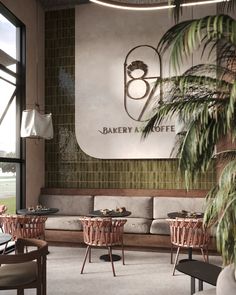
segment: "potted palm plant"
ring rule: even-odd
[[[194,180],[197,174],[206,172],[213,159],[224,164],[219,176],[217,183],[208,194],[206,198],[207,205],[203,220],[207,226],[217,225],[216,233],[217,247],[222,256],[224,265],[232,264],[236,267],[236,147],[234,143],[236,136],[236,20],[226,14],[219,14],[198,19],[190,20],[178,23],[166,32],[159,42],[158,48],[162,55],[170,51],[170,61],[175,70],[178,70],[185,59],[201,47],[203,56],[208,52],[209,56],[215,55],[215,64],[206,63],[193,66],[184,73],[158,82],[163,84],[163,90],[167,84],[164,102],[153,109],[153,115],[146,125],[143,134],[145,138],[155,125],[160,124],[164,119],[176,116],[182,121],[184,128],[178,137],[178,147],[175,151],[179,159],[179,169],[184,176],[187,187]],[[219,150],[219,143],[227,138],[228,144],[226,148]],[[230,1],[228,8],[233,8],[236,1]],[[177,5],[175,16],[179,16],[180,6]]]

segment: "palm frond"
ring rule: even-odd
[[[218,212],[216,209],[216,197],[219,190],[219,186],[217,185],[215,185],[208,193],[205,200],[205,206],[204,219],[204,223],[208,229],[209,228],[210,228],[218,222]]]
[[[208,193],[206,200],[206,208],[204,216],[204,223],[209,226],[217,225],[216,236],[218,249],[221,253],[225,264],[234,262],[236,267],[236,209],[236,149],[232,148],[215,154],[215,147],[220,140],[230,134],[232,142],[236,139],[236,130],[235,126],[236,118],[236,56],[236,20],[227,15],[222,14],[203,17],[204,18],[185,21],[174,26],[165,33],[157,46],[162,55],[168,51],[172,67],[178,71],[185,60],[197,49],[201,49],[203,55],[213,59],[216,65],[202,64],[191,67],[182,75],[177,77],[168,84],[169,88],[165,95],[164,103],[153,110],[153,116],[146,126],[143,135],[147,135],[155,125],[161,124],[163,120],[176,116],[184,122],[185,128],[175,141],[177,145],[173,151],[179,159],[179,169],[184,177],[187,188],[200,172],[206,172],[214,156],[220,163],[224,162],[224,168],[221,173],[218,184]],[[234,9],[236,5],[236,0],[224,2],[221,9]],[[184,0],[173,0],[177,3],[175,17],[179,18],[181,5]]]
[[[175,6],[173,10],[172,8],[172,14],[174,19],[176,23],[178,22],[180,17],[182,13],[182,8],[181,4],[185,2],[184,0],[168,0],[168,4],[170,5],[174,5]]]
[[[236,150],[234,149],[226,149],[228,150],[221,151],[214,154],[214,157],[217,158],[217,159],[219,163],[223,163],[225,164],[236,159]]]
[[[227,193],[222,190],[218,190],[217,186],[211,191],[212,197],[207,199],[207,206],[204,215],[204,224],[209,228],[216,227],[216,232],[217,250],[221,253],[223,260],[224,265],[236,262],[235,259],[236,252],[235,249],[235,244],[236,232],[235,228],[236,216],[235,208],[236,204],[236,198],[235,193]]]
[[[221,189],[223,188],[224,190],[227,189],[229,193],[232,188],[232,183],[235,187],[236,173],[236,160],[232,160],[225,166],[221,174],[219,181],[219,188]]]
[[[195,50],[204,42],[203,53],[210,45],[210,52],[212,53],[215,46],[214,44],[217,44],[219,40],[223,40],[232,46],[236,47],[236,21],[228,15],[215,15],[211,16],[207,16],[203,18],[185,21],[170,28],[163,36],[160,41],[158,45],[158,50],[163,54],[170,48],[171,63],[175,70],[179,69],[184,57],[188,57]]]
[[[218,225],[217,226],[216,234],[217,242],[217,247],[221,254],[225,265],[231,263],[236,263],[235,238],[236,240],[236,209],[235,211],[236,203],[236,184],[235,180],[236,176],[236,160],[231,160],[225,167],[222,172],[220,177],[219,184],[212,189],[208,194],[207,199],[207,204],[204,216],[204,222],[208,227],[214,224]]]
[[[186,0],[168,0],[168,4],[170,5],[174,5],[174,7],[172,10],[172,14],[176,23],[178,23],[179,20],[183,10],[182,8],[182,4],[186,2]],[[227,13],[230,11],[234,11],[236,7],[236,1],[234,0],[229,1],[227,0],[222,0],[224,1],[219,4],[219,9],[222,13],[226,11]]]

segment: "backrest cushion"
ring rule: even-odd
[[[59,210],[60,211],[56,214],[63,215],[85,215],[93,211],[93,197],[89,195],[40,195],[39,199],[39,203],[43,206],[47,207],[58,208]]]
[[[153,208],[153,217],[154,219],[163,218],[167,218],[167,214],[171,212],[179,212],[183,210],[189,211],[192,212],[204,212],[204,205],[205,199],[203,198],[171,197],[154,197]]]
[[[129,217],[139,218],[143,218],[152,219],[153,213],[153,199],[152,197],[142,196],[130,196],[132,197],[124,196],[95,196],[94,199],[94,208],[95,210],[104,209],[115,209],[118,207],[125,207],[127,211],[131,211],[131,215]]]

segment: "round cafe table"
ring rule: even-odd
[[[195,213],[187,212],[169,212],[167,215],[168,217],[172,219],[179,218],[199,218],[199,219],[204,217],[204,213],[200,212]]]
[[[102,211],[100,210],[97,210],[93,211],[86,216],[91,217],[110,218],[119,218],[126,217],[132,214],[130,213],[132,212],[128,211],[118,212],[114,210],[109,211],[107,214],[102,213]],[[105,254],[100,256],[100,259],[107,262],[110,262],[110,258],[108,254]],[[120,255],[112,254],[112,257],[113,261],[117,261],[121,260],[121,256]]]
[[[31,210],[25,209],[21,209],[17,210],[17,214],[22,215],[33,215],[42,216],[46,215],[53,214],[57,213],[59,210],[58,208],[49,208],[43,209],[44,208],[40,209]]]
[[[112,210],[110,211],[106,214],[102,213],[102,211],[100,210],[97,210],[93,211],[86,216],[93,217],[98,217],[105,218],[109,217],[113,218],[122,217],[126,217],[132,214],[130,213],[132,212],[128,211],[119,212]]]

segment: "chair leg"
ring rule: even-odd
[[[208,245],[206,249],[207,262],[209,263],[209,258]]]
[[[113,262],[112,255],[112,249],[109,245],[108,250],[108,251],[110,258],[111,264],[112,266],[113,276],[116,276]]]
[[[46,295],[47,293],[47,267],[46,263],[47,259],[45,256],[43,259],[43,266],[42,282],[41,286],[42,288],[42,295]]]
[[[173,264],[173,244],[171,244],[171,250],[170,248],[171,254],[171,258],[170,263]]]
[[[86,251],[83,263],[81,271],[81,275],[83,272],[86,261],[90,248],[89,244],[86,249]]]
[[[179,254],[180,250],[180,246],[179,248],[178,246],[176,254],[175,259],[173,270],[173,273],[172,273],[174,277],[176,265],[178,261]]]
[[[205,249],[206,252],[205,253],[203,248],[201,248],[201,253],[203,257],[204,261],[205,262],[209,262],[208,251],[208,249]]]
[[[90,247],[89,252],[89,263],[91,263],[91,251],[92,247]]]
[[[124,266],[125,264],[124,253],[124,249],[123,240],[121,245],[122,249],[122,262]]]

